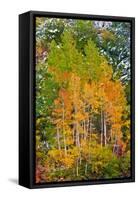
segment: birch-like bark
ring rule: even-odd
[[[87,133],[89,133],[89,119],[88,117],[87,124]]]
[[[87,171],[88,165],[86,160],[85,169],[85,175],[87,175]]]
[[[61,150],[60,139],[60,135],[58,125],[57,127],[57,140],[58,146],[58,150]]]
[[[72,133],[73,143],[75,143],[75,126],[73,122],[73,126]]]
[[[90,116],[90,132],[89,130],[90,134],[89,132],[90,136],[90,142],[91,140],[92,128],[92,118]]]
[[[79,176],[79,169],[78,166],[79,168],[78,164],[78,160],[77,158],[76,169],[76,176]]]
[[[78,122],[76,122],[76,146],[80,147],[80,142],[79,133],[78,126]]]
[[[103,115],[103,119],[104,133],[104,144],[106,147],[107,141],[107,135],[106,122],[106,116],[105,111]]]
[[[103,113],[101,109],[101,148],[103,145]]]
[[[79,131],[79,126],[78,128],[79,125],[77,120],[75,120],[75,124],[76,136],[76,146],[79,147],[80,147],[80,139],[79,136],[80,138]],[[75,116],[77,113],[77,109],[75,105]]]
[[[65,155],[67,155],[67,151],[66,142],[65,130],[64,126],[65,120],[65,113],[64,102],[62,103],[63,107],[63,111],[62,115],[63,125],[63,135],[64,147]]]
[[[83,133],[84,137],[82,138],[85,138],[85,119],[83,122]]]
[[[111,134],[110,132],[111,144],[113,140],[112,129],[112,125],[111,127]]]

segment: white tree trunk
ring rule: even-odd
[[[77,158],[76,169],[76,175],[79,176],[79,168],[78,164],[78,160]]]
[[[104,112],[104,143],[105,147],[107,143],[107,134],[106,121],[106,114]]]
[[[85,169],[85,175],[87,175],[87,171],[88,165],[86,160]]]
[[[61,150],[60,139],[60,135],[58,125],[57,127],[57,140],[58,146],[58,150]]]
[[[103,145],[103,113],[101,109],[101,148]]]
[[[65,129],[64,125],[65,127],[65,113],[64,102],[62,102],[63,108],[62,118],[63,122],[63,133],[64,147],[65,155],[67,155],[67,151],[66,142]]]

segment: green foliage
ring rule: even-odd
[[[114,74],[113,75],[114,79],[120,79],[123,83],[127,84],[127,83],[130,79],[130,25],[131,24],[122,22],[123,23],[117,22],[113,22],[111,27],[110,25],[105,31],[104,27],[101,31],[102,40],[101,41],[99,45],[101,49],[102,54],[106,55],[107,58],[110,64],[112,65]]]
[[[77,51],[75,41],[72,36],[71,33],[67,32],[64,32],[63,36],[62,34],[62,44],[58,45],[54,40],[51,42],[50,50],[51,49],[48,60],[48,65],[54,67],[55,67],[63,72],[66,71],[72,71],[73,69],[77,70],[76,67],[77,69],[79,64],[80,65],[82,61],[81,54]]]
[[[120,160],[120,169],[122,173],[121,172],[122,177],[126,176],[129,177],[132,175],[130,174],[131,164],[130,151],[127,151],[126,155],[123,156]]]
[[[76,41],[76,45],[77,49],[83,53],[86,53],[84,52],[85,46],[86,46],[88,41],[90,40],[96,42],[97,38],[97,32],[94,26],[92,21],[89,21],[77,20],[75,24],[74,25],[72,32],[74,35],[74,37]]]

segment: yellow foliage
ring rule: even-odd
[[[67,168],[71,168],[72,167],[74,163],[74,159],[73,156],[69,155],[67,155],[67,156],[61,159],[62,164]]]

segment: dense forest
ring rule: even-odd
[[[90,20],[68,19],[36,17],[36,126],[36,183],[85,180],[105,179],[129,177],[131,172],[130,165],[130,142],[131,138],[130,129],[130,81],[131,76],[130,55],[130,24],[123,22],[95,21]]]

